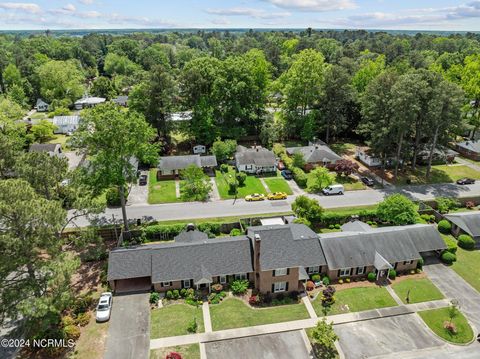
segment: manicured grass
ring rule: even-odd
[[[153,204],[179,202],[182,200],[176,197],[175,182],[174,180],[170,180],[158,181],[156,177],[157,169],[151,169],[149,175],[149,185],[148,204]]]
[[[165,359],[166,355],[167,355],[171,352],[175,352],[181,354],[182,358],[189,359],[200,359],[200,351],[199,344],[191,344],[189,345],[184,345],[172,347],[163,348],[150,351],[150,359]]]
[[[444,327],[444,323],[450,321],[449,314],[449,309],[447,306],[446,308],[442,308],[418,312],[420,316],[431,330],[439,336],[449,342],[462,344],[469,343],[473,338],[473,331],[463,314],[459,310],[456,317],[452,321],[456,327],[457,333],[453,334]]]
[[[259,193],[266,194],[267,192],[265,188],[259,179],[251,175],[247,175],[246,181],[242,187],[238,187],[238,191],[237,198],[242,198],[250,194]],[[216,171],[216,175],[215,179],[220,196],[223,199],[231,199],[235,197],[234,194],[229,193],[229,186],[225,178],[234,178],[235,174],[234,168],[230,167],[229,173],[221,173],[220,171]]]
[[[70,137],[62,134],[57,134],[47,143],[60,143],[62,146],[62,150],[66,150],[70,147],[68,146],[67,145],[67,139],[68,141]]]
[[[470,250],[472,251],[465,250],[459,247],[456,252],[457,260],[451,267],[452,269],[464,279],[473,287],[480,293],[480,250]]]
[[[335,293],[335,302],[332,306],[328,314],[331,315],[352,312],[357,312],[379,308],[396,306],[397,304],[384,287],[356,287],[354,288],[340,290]],[[319,295],[312,303],[317,315],[322,316],[323,314],[322,310],[321,295]]]
[[[348,155],[354,154],[356,149],[357,145],[352,143],[345,143],[341,142],[343,143],[337,143],[329,145],[331,149],[340,156],[344,155],[345,154],[350,154]]]
[[[267,185],[270,192],[284,192],[288,195],[292,195],[293,193],[288,183],[285,179],[281,178],[264,178],[265,182]]]
[[[399,296],[403,303],[406,303],[406,298],[410,289],[409,297],[410,299],[410,303],[415,303],[443,299],[444,297],[438,289],[429,279],[425,278],[421,278],[419,279],[407,279],[397,283],[393,284],[392,287],[396,294]]]
[[[367,189],[366,188],[365,184],[357,179],[349,176],[348,177],[336,175],[335,183],[338,184],[342,184],[344,187],[346,191],[361,190]]]
[[[229,298],[218,304],[210,306],[210,311],[213,330],[219,330],[260,325],[265,324],[284,322],[309,318],[308,313],[303,303],[268,308],[256,309],[251,308],[241,300],[236,298]]]
[[[426,167],[420,167],[415,171],[409,171],[405,174],[400,174],[397,183],[398,185],[406,184],[407,179],[411,179],[411,184],[440,183],[451,183],[461,178],[467,177],[476,179],[480,179],[480,172],[464,165],[437,165],[432,167],[431,176],[429,181],[427,182],[425,178]]]
[[[173,304],[162,308],[153,310],[151,313],[151,339],[157,338],[184,335],[188,334],[187,327],[191,322],[195,317],[198,325],[198,332],[204,332],[202,307],[196,307],[184,304]]]
[[[366,206],[355,206],[351,207],[333,208],[327,208],[325,209],[325,213],[333,213],[345,215],[351,215],[358,214],[363,211],[377,210],[378,206],[379,205],[368,205]]]

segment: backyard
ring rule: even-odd
[[[451,268],[458,274],[462,277],[473,287],[480,292],[480,250],[467,250],[460,248],[458,248],[456,253],[457,261],[453,263]]]
[[[182,200],[176,197],[175,180],[166,180],[158,181],[156,175],[158,169],[151,169],[149,174],[148,203],[153,204],[179,202]]]
[[[68,141],[70,137],[67,136],[62,134],[54,134],[52,139],[47,142],[50,143],[57,143],[61,144],[62,148],[63,152],[64,151],[68,150],[67,141]]]
[[[328,315],[339,314],[351,312],[356,312],[380,308],[396,306],[397,304],[384,287],[356,287],[348,289],[339,290],[334,294],[335,302],[331,307],[331,309],[328,313]],[[320,293],[312,303],[316,313],[320,316],[323,315],[322,308],[321,294]]]
[[[439,300],[444,298],[440,291],[438,289],[429,279],[425,278],[421,278],[417,279],[406,279],[392,285],[392,287],[396,294],[399,296],[403,303],[407,304],[406,299],[408,295],[409,298],[409,303],[415,303],[435,300]]]
[[[157,338],[184,335],[189,334],[187,328],[195,318],[198,325],[197,332],[204,332],[202,307],[197,308],[193,306],[184,304],[172,304],[159,309],[156,309],[151,312],[151,339]]]
[[[431,330],[436,334],[447,341],[454,343],[463,344],[469,343],[473,338],[473,331],[463,314],[457,310],[457,314],[452,321],[456,328],[456,334],[452,333],[443,326],[450,321],[450,316],[449,314],[450,308],[446,307],[442,308],[418,312],[420,316]]]
[[[238,190],[237,198],[243,198],[249,194],[258,193],[267,194],[266,189],[258,178],[252,175],[248,175],[243,186],[237,188],[237,192]],[[217,170],[215,179],[220,196],[223,199],[230,199],[235,198],[235,194],[229,193],[229,186],[226,178],[234,178],[235,174],[235,170],[230,165],[228,173],[223,173]]]
[[[303,303],[278,306],[268,308],[254,309],[250,307],[241,300],[236,298],[228,298],[219,304],[211,305],[210,310],[212,324],[213,330],[221,330],[235,328],[252,326],[275,323],[284,322],[309,318],[308,313]]]
[[[184,345],[172,347],[163,348],[155,350],[150,350],[150,359],[164,359],[169,353],[174,352],[179,353],[183,358],[188,359],[200,359],[200,351],[199,344],[192,344],[188,345]]]

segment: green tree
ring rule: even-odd
[[[0,96],[0,178],[3,178],[10,174],[15,163],[15,158],[20,154],[25,143],[25,124],[18,122],[17,120],[22,117],[24,112],[18,104],[6,98]]]
[[[100,193],[114,185],[119,188],[125,232],[128,232],[128,223],[125,202],[124,190],[126,186],[136,180],[136,170],[131,163],[133,158],[149,163],[154,164],[158,155],[158,148],[150,143],[155,137],[154,130],[150,127],[141,114],[121,108],[111,103],[106,103],[84,111],[80,128],[75,133],[72,140],[72,144],[83,149],[90,159],[85,178],[86,182],[95,192]]]
[[[310,172],[308,183],[308,191],[313,193],[318,192],[334,183],[335,175],[328,170],[327,168],[323,167],[318,167]]]
[[[105,58],[104,69],[106,74],[111,76],[118,75],[130,75],[140,70],[139,66],[128,58],[129,57],[119,55],[114,53],[109,53]]]
[[[339,338],[334,331],[333,327],[333,323],[327,323],[325,318],[322,318],[322,320],[319,320],[316,325],[311,334],[314,347],[314,351],[318,358],[332,358],[336,356],[336,352],[335,343]]]
[[[236,150],[237,144],[238,143],[234,140],[226,140],[224,141],[218,140],[214,142],[212,146],[211,151],[216,157],[219,162],[224,162],[234,154]]]
[[[181,194],[183,199],[187,200],[204,201],[208,199],[212,186],[210,182],[209,177],[204,173],[202,169],[194,165],[190,165],[181,172],[181,177],[184,182],[181,185]]]
[[[216,126],[214,116],[214,110],[209,104],[207,98],[202,98],[195,106],[193,110],[192,117],[190,122],[189,131],[191,135],[195,138],[196,142],[201,144],[208,145],[212,144],[219,135],[218,127]]]
[[[30,130],[33,135],[35,141],[38,142],[42,143],[46,142],[50,140],[54,137],[54,131],[57,127],[49,121],[47,120],[41,120],[36,124],[32,126]]]
[[[292,204],[292,210],[298,218],[303,218],[307,220],[311,223],[315,223],[321,220],[322,216],[324,210],[323,209],[316,200],[303,195],[296,198]]]
[[[370,82],[382,72],[384,71],[385,67],[385,55],[379,55],[375,60],[369,59],[365,59],[361,62],[359,70],[357,71],[352,79],[352,83],[357,92],[361,94],[366,90]]]
[[[70,102],[73,102],[83,95],[84,91],[83,83],[85,78],[76,62],[72,60],[62,61],[51,60],[39,66],[36,72],[39,79],[41,96],[47,101],[69,99]]]
[[[112,82],[109,78],[101,76],[100,76],[93,81],[92,87],[90,91],[93,96],[102,97],[107,99],[111,99],[115,97],[117,93],[114,86]]]
[[[377,215],[381,221],[390,223],[394,225],[401,225],[412,224],[416,223],[418,215],[417,211],[417,207],[414,202],[409,199],[403,195],[399,194],[394,194],[385,198],[378,206]]]
[[[467,112],[469,116],[467,121],[472,125],[474,134],[480,126],[480,80],[479,76],[480,70],[480,55],[476,54],[468,56],[464,59],[464,66],[461,72],[461,80],[460,84],[465,92],[468,101],[471,101],[474,105],[466,106]]]
[[[304,169],[303,168],[305,165],[305,160],[303,155],[301,152],[297,152],[293,154],[292,159],[292,166]]]
[[[19,70],[15,64],[11,63],[4,69],[3,74],[3,78],[5,86],[7,90],[7,91],[11,90],[12,86],[16,85],[18,86],[22,86],[22,78]]]

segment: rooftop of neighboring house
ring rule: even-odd
[[[80,121],[80,116],[76,115],[72,115],[70,116],[54,116],[52,120],[52,122],[53,124],[58,126],[67,125],[78,125]]]
[[[177,122],[186,121],[190,121],[192,118],[193,111],[184,111],[182,112],[178,112],[170,114],[168,118],[168,121]]]
[[[106,99],[101,97],[83,97],[75,102],[76,106],[77,104],[88,105],[94,105],[102,103],[106,101]]]
[[[112,100],[114,103],[121,104],[127,104],[128,100],[129,97],[125,95],[121,96],[118,96]]]
[[[313,144],[312,142],[307,146],[296,147],[292,147],[286,148],[287,154],[292,155],[296,153],[301,153],[306,163],[317,163],[334,162],[342,158],[332,150],[331,150],[329,146],[322,141],[317,140]]]
[[[471,236],[474,237],[480,236],[480,212],[460,212],[458,213],[447,214],[443,216],[457,226],[465,232]]]
[[[61,144],[55,143],[49,143],[43,144],[35,143],[30,146],[29,151],[30,152],[45,152],[49,153],[54,152],[61,152]]]
[[[461,148],[468,150],[472,152],[480,153],[480,141],[478,140],[467,140],[469,141],[465,141],[457,143],[456,145]]]
[[[158,167],[161,170],[179,170],[184,169],[191,165],[195,165],[202,168],[205,167],[213,167],[217,166],[217,161],[215,155],[205,156],[201,156],[197,154],[195,155],[171,156],[161,156]]]
[[[255,146],[252,148],[248,148],[244,146],[238,145],[236,151],[235,157],[237,165],[254,165],[262,167],[275,166],[276,162],[275,156],[273,152],[260,146]]]

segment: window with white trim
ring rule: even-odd
[[[172,286],[172,282],[170,281],[168,282],[163,282],[162,285],[164,287],[168,287]]]
[[[183,287],[186,288],[190,288],[190,280],[183,280]]]
[[[238,273],[240,274],[235,274],[235,279],[238,280],[246,280],[247,278],[247,274],[245,273]]]
[[[320,271],[320,267],[318,266],[314,266],[312,267],[307,267],[307,272],[308,274],[312,274],[319,273]]]
[[[364,274],[365,270],[365,267],[358,267],[357,270],[357,275],[361,275]]]
[[[404,260],[403,265],[406,265],[413,264],[413,260],[409,260],[411,261],[405,261]]]
[[[351,268],[343,268],[345,269],[340,269],[340,277],[345,277],[350,276],[351,272]]]
[[[274,276],[282,276],[287,275],[288,269],[286,268],[279,268],[274,271]]]
[[[274,288],[273,292],[276,293],[281,292],[286,292],[287,282],[275,282],[274,284]]]
[[[219,278],[219,282],[220,284],[224,284],[228,281],[227,280],[226,276],[220,276]]]

